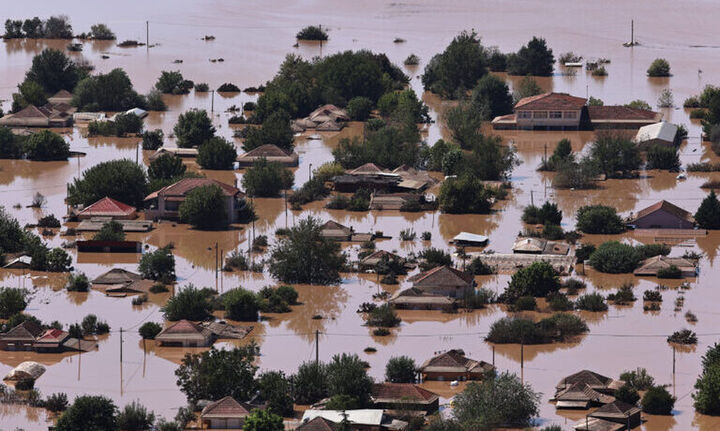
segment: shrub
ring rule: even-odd
[[[608,273],[628,273],[633,271],[639,264],[642,258],[641,254],[632,246],[615,241],[609,241],[600,245],[591,255],[588,263],[597,271]]]
[[[490,330],[486,338],[487,341],[499,344],[517,343],[532,344],[541,344],[550,343],[554,341],[563,341],[570,337],[582,334],[588,331],[588,328],[584,321],[575,315],[564,313],[557,313],[550,317],[542,320],[536,323],[528,319],[516,318],[502,318],[496,321],[491,325]]]
[[[204,320],[211,316],[212,309],[210,302],[210,296],[212,292],[206,289],[197,289],[194,285],[189,284],[170,298],[166,304],[161,310],[167,320],[174,321],[185,319],[195,321]]]
[[[443,182],[440,189],[439,200],[440,209],[445,213],[458,214],[472,213],[481,214],[485,214],[489,213],[492,205],[494,192],[484,185],[483,182],[473,177],[463,177],[461,178],[452,178]]]
[[[46,398],[44,403],[44,407],[49,411],[55,413],[61,412],[66,410],[69,404],[68,401],[67,394],[63,393],[54,393]]]
[[[556,311],[570,311],[574,309],[574,303],[564,294],[558,292],[547,296],[548,304],[551,310]]]
[[[123,112],[136,107],[146,108],[146,100],[134,90],[131,80],[125,71],[119,67],[108,72],[86,77],[78,82],[77,86],[72,90],[73,94],[72,104],[82,111],[112,111]]]
[[[678,170],[681,165],[677,149],[673,147],[669,147],[661,145],[654,145],[648,150],[647,157],[647,169],[657,169]]]
[[[64,140],[63,137],[49,130],[44,130],[39,132],[34,133],[27,138],[24,144],[24,151],[27,158],[36,161],[44,161],[67,160],[70,154],[70,144]]]
[[[535,298],[531,296],[522,296],[515,301],[513,305],[513,311],[522,311],[529,310],[529,311],[537,309],[537,304]]]
[[[257,321],[259,316],[259,304],[257,296],[251,291],[241,288],[236,288],[225,293],[222,298],[225,309],[225,317],[231,319],[241,321]]]
[[[155,420],[155,416],[153,412],[148,410],[138,402],[134,401],[124,407],[117,415],[117,423],[119,428],[124,431],[143,431],[151,428]]]
[[[138,330],[140,336],[144,339],[154,339],[156,335],[162,331],[162,327],[159,323],[153,322],[145,322]]]
[[[404,60],[403,64],[407,66],[414,66],[419,64],[420,60],[418,56],[414,54],[411,54]]]
[[[125,241],[125,233],[121,224],[117,221],[111,220],[111,221],[104,223],[101,228],[98,232],[93,235],[93,240],[98,241]]]
[[[645,290],[643,296],[643,300],[646,301],[662,302],[662,295],[660,291],[658,290]]]
[[[608,75],[608,73],[605,67],[604,66],[600,66],[592,71],[591,75],[597,77],[604,77]]]
[[[507,303],[512,303],[518,298],[522,296],[544,297],[550,293],[559,291],[560,285],[560,281],[557,273],[553,267],[549,263],[542,261],[538,261],[517,271],[512,277],[500,299]]]
[[[142,207],[144,198],[146,194],[147,179],[146,174],[141,166],[127,159],[102,162],[84,171],[81,179],[75,179],[73,183],[68,186],[68,203],[72,205],[81,204],[87,206],[107,196],[124,203],[138,207]]]
[[[670,108],[674,107],[674,99],[672,91],[666,87],[661,93],[659,97],[657,102],[657,106],[661,108]]]
[[[662,268],[657,271],[657,277],[661,279],[682,279],[682,271],[675,265],[671,265],[666,268]]]
[[[383,327],[385,328],[398,326],[402,320],[397,315],[391,305],[387,304],[384,304],[370,311],[368,316],[367,323],[368,326],[379,327]]]
[[[225,260],[225,266],[229,268],[234,268],[243,271],[248,270],[249,266],[247,256],[242,252],[237,250],[233,250],[230,254]]]
[[[60,221],[52,214],[50,214],[39,219],[37,225],[38,227],[51,228],[59,228],[61,225]]]
[[[326,31],[322,30],[322,28],[318,26],[311,25],[305,27],[298,32],[296,36],[297,40],[305,40],[324,41],[328,41],[328,35]]]
[[[81,272],[77,273],[69,274],[67,283],[66,287],[68,291],[87,292],[90,286],[90,282],[85,274]]]
[[[75,398],[74,402],[63,413],[58,420],[55,427],[56,431],[92,430],[114,430],[118,428],[116,417],[116,413],[117,409],[112,400],[102,396],[92,396],[86,395]]]
[[[151,111],[167,111],[167,106],[164,100],[160,91],[154,89],[149,92],[146,97],[147,103],[147,109]]]
[[[179,205],[179,216],[182,221],[200,229],[221,229],[226,227],[230,221],[226,208],[226,199],[221,188],[214,184],[205,186],[197,187],[186,194],[186,199]]]
[[[220,137],[212,137],[198,148],[197,162],[202,168],[206,169],[227,170],[232,169],[237,157],[237,153],[234,145],[225,139]]]
[[[687,329],[683,329],[675,332],[666,339],[670,343],[689,345],[697,344],[697,335],[692,331]]]
[[[178,147],[183,148],[187,148],[201,145],[210,139],[215,136],[215,128],[205,110],[192,109],[181,114],[178,118],[178,121],[173,130],[176,137]]]
[[[667,60],[661,58],[657,58],[652,62],[647,71],[647,75],[650,77],[667,77],[671,76],[670,71],[670,66]]]
[[[276,162],[269,162],[263,158],[253,163],[252,167],[248,168],[243,177],[242,184],[248,194],[252,196],[269,197],[273,197],[279,195],[280,191],[290,189],[294,182],[294,177],[293,172]]]
[[[628,177],[632,171],[639,169],[642,162],[637,144],[632,141],[628,135],[620,132],[601,132],[597,134],[597,140],[591,144],[589,159],[598,167],[600,172],[605,174],[608,178],[623,177]]]
[[[494,274],[497,269],[483,262],[481,258],[475,256],[472,260],[468,268],[469,272],[475,275],[485,275]]]
[[[581,262],[588,260],[592,254],[596,249],[595,245],[591,244],[582,244],[576,248],[576,261]]]
[[[713,230],[720,229],[720,202],[717,198],[714,190],[711,190],[710,194],[704,198],[694,217],[699,227],[703,229],[711,229]]]
[[[550,76],[553,70],[555,60],[551,49],[548,48],[545,40],[541,38],[533,37],[528,44],[524,46],[515,54],[509,55],[507,59],[507,67],[509,75],[517,75],[524,76],[528,75],[539,76]]]
[[[291,204],[299,206],[313,201],[325,198],[331,191],[325,186],[323,181],[317,177],[314,177],[302,185],[299,189],[294,191],[294,193],[288,197],[288,200]]]
[[[93,314],[87,314],[83,319],[80,324],[81,331],[83,336],[94,335],[101,335],[109,332],[110,329],[107,323],[103,321],[98,321],[97,316]]]
[[[178,178],[182,178],[186,171],[186,167],[180,157],[172,154],[162,154],[150,163],[148,170],[148,176],[153,180],[172,180]]]
[[[579,208],[576,214],[577,223],[576,228],[584,233],[595,234],[616,234],[624,231],[624,226],[621,218],[617,215],[616,210],[612,207],[600,205],[592,205]]]
[[[598,293],[588,293],[590,294],[581,295],[575,302],[575,308],[582,310],[590,311],[594,312],[607,311],[608,307],[603,296]]]
[[[144,131],[142,135],[142,150],[156,150],[163,146],[163,142],[164,134],[162,129],[157,129],[150,131]]]
[[[670,253],[671,247],[666,244],[644,244],[636,247],[642,258],[645,259],[659,255],[666,256]]]
[[[616,390],[614,395],[616,400],[624,402],[629,404],[634,405],[640,400],[640,396],[637,390],[629,385],[625,384]]]
[[[45,266],[45,270],[51,272],[68,272],[71,268],[72,260],[66,251],[59,247],[55,247],[47,253]],[[35,259],[35,256],[32,258]]]
[[[650,414],[661,415],[671,415],[676,399],[669,393],[665,387],[661,386],[653,386],[643,396],[641,403],[643,412]]]
[[[494,292],[488,289],[483,288],[466,292],[462,298],[462,306],[466,309],[480,309],[485,308],[485,306],[496,301],[496,296]]]
[[[385,380],[394,383],[414,383],[416,374],[416,365],[414,360],[407,356],[399,356],[397,357],[391,357],[386,364],[385,373]]]
[[[424,271],[440,266],[452,266],[452,256],[443,250],[431,247],[420,252],[417,256],[423,260],[420,264],[421,269]]]
[[[347,105],[347,110],[349,115],[352,120],[357,121],[363,121],[367,120],[370,116],[373,105],[373,101],[366,97],[355,97],[349,101]]]
[[[465,31],[456,36],[443,52],[432,57],[426,66],[422,78],[423,88],[447,98],[457,98],[461,96],[468,90],[474,87],[478,80],[487,73],[485,55],[478,36],[475,32]]]
[[[621,305],[636,301],[631,285],[625,284],[615,293],[608,295],[608,300],[613,301],[617,304]]]
[[[576,294],[578,290],[583,289],[587,287],[586,283],[580,280],[572,278],[569,278],[562,283],[562,287],[567,289],[568,294],[572,295]]]
[[[401,241],[414,241],[416,238],[416,232],[411,228],[409,229],[404,229],[399,232],[399,237]]]
[[[630,371],[625,371],[620,374],[620,380],[625,381],[625,385],[633,389],[641,391],[647,390],[654,385],[654,378],[650,376],[646,369],[638,367],[634,370]]]
[[[562,221],[562,212],[558,209],[557,204],[548,201],[543,204],[542,207],[537,207],[532,205],[528,206],[523,209],[522,221],[529,224],[540,224],[544,225],[548,224],[555,225],[560,225]]]
[[[159,280],[165,282],[172,282],[175,278],[175,260],[170,248],[166,246],[149,253],[144,253],[139,264],[139,271],[145,279]]]
[[[218,87],[217,91],[220,92],[239,92],[242,90],[234,84],[230,83],[224,83]]]
[[[189,90],[194,87],[194,82],[187,80],[185,80],[182,74],[178,71],[174,71],[170,72],[166,71],[162,71],[160,76],[155,84],[155,88],[161,92],[167,94],[185,94],[189,93]]]
[[[194,88],[195,91],[198,92],[208,92],[209,90],[209,85],[206,83],[195,83]]]
[[[21,312],[26,308],[29,295],[27,290],[18,288],[0,287],[0,318],[7,319],[16,314]]]

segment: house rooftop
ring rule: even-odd
[[[135,212],[136,208],[116,200],[109,197],[105,197],[90,205],[79,212],[78,215],[87,215],[97,217],[127,216]]]
[[[634,219],[637,220],[646,216],[659,210],[663,210],[681,219],[683,219],[692,223],[695,221],[693,215],[689,212],[665,200],[662,200],[639,211]]]
[[[485,362],[467,358],[462,350],[453,349],[435,356],[424,362],[419,368],[420,371],[427,372],[479,372],[483,373],[494,369],[494,366]]]
[[[312,419],[304,422],[295,429],[297,431],[335,431],[337,427],[337,423],[334,422],[321,416],[317,416]]]
[[[455,285],[459,282],[469,284],[474,281],[474,276],[468,272],[463,272],[445,265],[443,266],[439,266],[408,278],[408,281],[412,282],[416,285],[428,284],[441,285]]]
[[[422,402],[431,403],[439,399],[438,395],[419,386],[411,383],[390,383],[386,382],[384,383],[374,384],[372,388],[372,396],[375,402],[407,401],[416,402]]]
[[[289,153],[277,146],[272,144],[266,144],[253,149],[242,155],[239,157],[288,157]]]
[[[592,105],[587,107],[588,109],[588,115],[592,122],[603,121],[615,121],[619,120],[628,121],[636,121],[645,122],[654,120],[659,121],[662,115],[656,112],[637,108],[633,108],[619,105],[597,106]]]
[[[660,140],[673,143],[679,126],[665,121],[660,121],[660,122],[640,127],[635,137],[635,141],[638,143],[651,140]]]
[[[214,185],[219,186],[223,194],[223,195],[232,197],[238,195],[245,196],[238,188],[210,178],[186,178],[150,194],[143,200],[148,201],[160,197],[183,197],[191,191],[199,187]]]
[[[250,412],[248,408],[230,396],[227,396],[209,404],[203,409],[201,414],[202,418],[245,418]]]
[[[618,383],[613,379],[588,370],[582,370],[563,378],[556,386],[556,390],[561,390],[578,383],[585,384],[591,388],[596,389],[608,388]]]
[[[617,400],[615,401],[604,405],[599,408],[588,416],[592,417],[622,419],[627,418],[635,414],[640,413],[640,409],[633,405]]]
[[[515,104],[515,110],[521,109],[524,110],[580,110],[585,106],[587,99],[579,97],[572,96],[566,93],[558,93],[548,92],[539,95],[522,98]]]

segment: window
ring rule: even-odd
[[[531,112],[527,111],[519,111],[518,114],[518,118],[528,119],[531,118]]]
[[[546,111],[536,111],[534,112],[533,113],[533,118],[542,119],[548,118],[548,112]]]
[[[551,111],[550,114],[550,118],[554,119],[558,119],[562,118],[562,112],[560,111]]]
[[[564,118],[570,119],[574,119],[577,118],[577,112],[575,111],[565,111],[564,114]]]

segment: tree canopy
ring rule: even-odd
[[[203,169],[226,170],[232,169],[237,157],[237,152],[234,145],[223,137],[213,137],[199,146],[198,151],[197,162]]]
[[[710,194],[704,198],[694,216],[696,222],[700,228],[715,230],[720,229],[720,202],[717,198],[714,190],[711,190]]]
[[[73,403],[62,414],[59,418],[56,424],[55,429],[59,431],[100,430],[114,431],[119,429],[116,418],[117,408],[111,399],[101,396],[94,396],[84,395],[76,398]]]
[[[592,234],[615,234],[623,232],[625,228],[623,221],[617,213],[615,208],[602,205],[588,205],[580,207],[576,213],[576,225],[577,229],[585,233]]]
[[[263,122],[260,128],[252,127],[247,128],[247,134],[243,144],[244,151],[250,151],[261,146],[270,144],[275,145],[287,152],[293,151],[293,133],[290,127],[290,117],[285,111],[281,109],[269,115]]]
[[[242,185],[248,195],[260,197],[273,197],[278,195],[281,190],[286,190],[292,188],[294,181],[294,176],[292,172],[277,162],[268,161],[264,158],[254,162],[253,166],[247,169],[242,179]]]
[[[73,93],[72,104],[82,111],[124,111],[138,107],[142,108],[146,106],[145,100],[133,88],[132,82],[125,71],[120,68],[116,68],[105,74],[99,74],[87,77],[79,81]]]
[[[143,277],[147,279],[158,280],[165,282],[171,282],[175,280],[175,259],[169,247],[159,248],[153,252],[147,252],[143,254],[139,264],[139,271]]]
[[[44,161],[67,160],[70,154],[70,145],[63,137],[49,130],[44,130],[34,133],[28,137],[24,145],[24,150],[27,158],[31,160],[40,161]]]
[[[464,31],[457,36],[453,40],[443,52],[434,56],[428,63],[422,77],[422,82],[425,89],[447,98],[462,98],[466,92],[475,87],[478,82],[487,72],[487,65],[486,56],[479,38],[475,32]]]
[[[184,201],[180,204],[179,211],[179,216],[182,221],[200,229],[221,229],[226,227],[230,221],[230,216],[227,212],[226,198],[221,188],[214,184],[198,187],[187,193]]]
[[[551,293],[559,291],[560,285],[560,280],[557,272],[549,263],[542,261],[537,261],[526,267],[520,269],[512,275],[511,279],[502,296],[505,302],[510,303],[523,296],[544,297]]]
[[[212,308],[209,300],[210,294],[209,289],[197,289],[194,285],[190,284],[177,292],[174,296],[171,297],[162,309],[165,318],[170,321],[186,320],[197,321],[204,320],[211,316]]]
[[[521,75],[548,76],[552,75],[555,61],[552,50],[548,48],[545,39],[534,37],[525,46],[521,47],[517,53],[509,55],[507,59],[507,67],[509,75]]]
[[[33,58],[31,67],[25,75],[25,81],[31,81],[35,82],[41,86],[47,94],[52,95],[61,90],[72,91],[80,80],[84,76],[84,72],[66,55],[62,51],[51,48],[45,48],[42,52]]]
[[[201,145],[208,140],[215,136],[215,128],[205,110],[192,109],[183,113],[178,118],[178,122],[173,128],[176,138],[178,147],[183,148],[187,148]]]
[[[142,207],[147,185],[147,177],[144,169],[133,161],[126,159],[102,162],[84,171],[81,179],[75,178],[72,184],[68,185],[68,202],[72,205],[81,204],[87,206],[105,197],[109,197],[132,206]]]

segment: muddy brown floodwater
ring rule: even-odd
[[[3,2],[0,19],[68,14],[76,32],[87,31],[92,23],[105,22],[121,39],[145,39],[145,21],[150,21],[150,48],[119,48],[108,42],[86,43],[82,54],[102,72],[124,67],[138,90],[147,93],[162,70],[179,70],[188,78],[215,87],[230,81],[243,88],[270,80],[287,52],[309,58],[348,49],[369,49],[387,54],[398,65],[412,52],[421,57],[421,66],[407,69],[412,87],[430,107],[435,121],[450,104],[423,92],[419,77],[426,61],[463,29],[477,28],[485,44],[514,52],[533,35],[544,36],[556,54],[571,50],[588,58],[609,57],[608,78],[595,78],[583,72],[572,75],[561,69],[539,83],[547,90],[593,96],[613,105],[641,98],[654,106],[662,89],[671,88],[677,105],[707,84],[720,84],[717,20],[720,5],[715,1],[617,0],[594,2],[525,0],[521,2],[463,0],[451,2],[373,0],[349,3],[264,1],[245,6],[231,0],[154,2],[134,0],[101,4],[88,0],[61,2],[42,0],[31,2]],[[584,313],[591,333],[572,343],[525,347],[523,370],[518,345],[496,346],[495,363],[501,369],[518,373],[543,395],[539,423],[567,428],[585,412],[557,412],[549,401],[554,386],[563,376],[585,368],[615,377],[624,369],[645,366],[660,384],[668,384],[678,399],[673,417],[650,417],[641,428],[647,431],[720,429],[720,420],[695,414],[690,396],[704,350],[718,339],[716,327],[720,321],[717,252],[720,234],[713,233],[686,247],[674,247],[673,255],[691,248],[704,253],[698,278],[691,280],[681,312],[674,312],[673,302],[680,294],[675,283],[665,291],[661,312],[643,312],[642,300],[601,313]],[[500,133],[506,143],[515,145],[522,163],[512,175],[513,193],[489,215],[402,214],[397,212],[350,213],[325,210],[319,202],[286,214],[282,199],[257,199],[256,235],[272,233],[309,214],[354,226],[357,231],[381,230],[394,237],[377,243],[380,249],[417,252],[427,246],[449,248],[447,241],[462,230],[489,235],[489,249],[507,253],[521,225],[521,209],[531,201],[556,201],[565,215],[564,228],[573,228],[575,210],[588,203],[606,203],[627,214],[664,198],[694,212],[705,194],[698,186],[708,179],[720,179],[719,174],[693,174],[679,183],[671,173],[650,171],[637,180],[612,180],[593,191],[554,191],[549,176],[535,171],[547,146],[550,152],[560,138],[569,138],[578,152],[594,138],[591,132],[513,132]],[[26,359],[40,361],[49,367],[36,386],[43,393],[104,394],[121,406],[137,399],[161,416],[171,418],[185,400],[175,384],[174,369],[186,350],[143,346],[136,329],[145,321],[163,321],[159,309],[170,294],[154,295],[141,307],[132,306],[129,298],[110,298],[98,292],[67,293],[62,277],[3,270],[0,275],[3,285],[31,287],[34,296],[27,311],[45,321],[56,319],[67,325],[92,312],[109,323],[113,331],[100,339],[98,351],[80,354],[45,355],[0,352],[0,375]],[[373,337],[355,309],[380,289],[392,292],[405,286],[379,286],[374,276],[347,274],[338,286],[297,286],[302,304],[255,325],[251,338],[261,344],[260,368],[293,372],[301,362],[315,357],[314,332],[320,330],[320,359],[325,360],[339,352],[355,352],[371,364],[370,375],[381,380],[387,359],[404,353],[420,363],[439,350],[462,347],[470,357],[491,361],[493,348],[482,340],[492,322],[508,313],[495,306],[470,313],[446,314],[424,311],[401,311],[402,325],[387,337]],[[136,157],[137,139],[85,138],[78,128],[64,130],[73,148],[88,155],[65,162],[0,161],[0,195],[3,205],[24,225],[46,214],[63,215],[66,184],[82,170],[105,160]],[[149,233],[129,235],[155,248],[174,242],[179,285],[216,286],[221,291],[240,286],[255,290],[274,283],[268,273],[221,273],[216,282],[212,246],[224,250],[247,249],[248,226],[225,232],[199,232],[165,222]],[[65,48],[65,41],[5,41],[0,52],[0,97],[7,112],[11,95],[36,54],[46,47]],[[338,133],[322,134],[322,140],[296,140],[300,161],[295,184],[303,184],[310,169],[332,159],[331,150],[340,138],[359,132],[359,124]],[[170,111],[150,114],[145,128],[162,128],[168,136],[179,114],[192,107],[211,109],[210,94],[165,97]],[[691,136],[681,149],[682,164],[718,158],[698,141],[700,129],[682,108],[662,110],[667,120],[687,125]],[[73,253],[75,267],[93,277],[115,266],[135,270],[139,256]],[[0,404],[2,428],[47,429],[48,416],[42,410]],[[625,282],[633,283],[637,297],[657,284],[656,280],[625,275],[613,276],[587,271],[588,291],[610,292]],[[245,93],[231,97],[215,96],[213,119],[220,135],[233,139],[226,109],[257,98]],[[673,353],[664,337],[685,326],[699,333],[699,346],[676,354],[676,374],[671,373]],[[296,31],[304,25],[319,23],[330,30],[330,42],[292,47]],[[673,67],[671,78],[648,79],[644,72],[655,57],[665,57]],[[432,233],[432,241],[399,242],[398,231],[407,227]],[[510,275],[478,277],[478,284],[501,292]],[[204,172],[229,184],[241,180],[242,172]],[[438,121],[424,131],[430,144],[447,133]],[[40,211],[24,208],[38,190],[49,199]],[[456,391],[446,382],[426,384],[447,399]],[[631,49],[621,46],[629,38],[630,20],[635,19],[636,39],[642,44]],[[689,310],[697,315],[699,322],[688,325],[683,316]],[[45,239],[55,247],[63,241],[57,234]],[[585,241],[600,242],[608,237],[590,236]],[[213,42],[200,40],[208,33],[217,36]],[[363,353],[368,345],[377,348],[377,353]],[[124,330],[120,362],[120,327]],[[343,244],[353,255],[357,246]],[[221,57],[226,61],[211,63],[208,59]],[[139,154],[146,165],[149,153]],[[613,237],[634,241],[631,235]],[[408,40],[394,45],[395,37]]]

